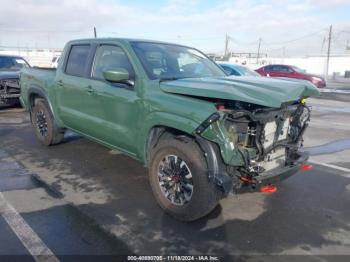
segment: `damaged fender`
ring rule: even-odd
[[[241,166],[245,164],[245,158],[248,157],[247,152],[243,151],[243,152],[236,146],[232,140],[232,138],[224,126],[223,121],[223,115],[219,114],[220,113],[215,113],[211,116],[198,127],[195,132],[202,137],[217,144],[220,149],[220,153],[224,162],[229,165],[236,166]],[[213,120],[207,125],[208,120],[209,119]],[[211,119],[214,114],[215,116],[215,120]],[[206,126],[205,130],[202,126]]]

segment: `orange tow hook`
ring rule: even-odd
[[[268,185],[260,187],[260,192],[265,193],[273,193],[277,192],[277,188],[276,186],[271,184],[272,185]]]
[[[313,166],[310,164],[302,164],[300,168],[302,172],[303,171],[307,171],[313,169]]]

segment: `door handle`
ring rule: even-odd
[[[87,86],[87,90],[88,94],[92,94],[95,93],[94,88],[93,90],[92,86],[88,85],[90,86]]]
[[[63,85],[63,81],[62,80],[58,80],[57,83],[58,86],[62,87]]]

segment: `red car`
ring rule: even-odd
[[[293,78],[298,79],[307,80],[311,82],[319,88],[324,88],[326,85],[325,79],[319,76],[306,73],[305,70],[303,70],[295,66],[285,65],[279,65],[275,64],[277,65],[268,65],[260,68],[256,70],[260,75],[270,77],[280,77]]]

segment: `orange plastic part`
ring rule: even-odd
[[[221,111],[219,110],[225,110],[225,105],[223,104],[216,104],[216,105],[217,110]]]
[[[314,167],[310,164],[305,164],[301,165],[300,169],[303,171],[307,171],[312,169]]]
[[[266,185],[268,186],[263,186],[260,188],[260,192],[267,193],[273,193],[277,192],[277,187],[274,185]]]

